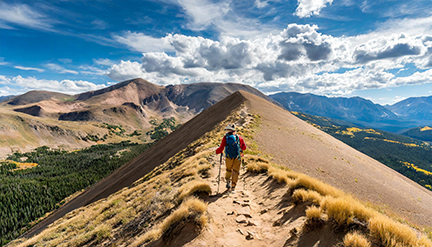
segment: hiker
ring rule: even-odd
[[[227,132],[223,138],[220,147],[216,150],[216,154],[221,154],[224,150],[225,152],[226,176],[225,174],[226,181],[226,188],[229,189],[234,193],[235,189],[237,183],[240,170],[241,162],[241,158],[243,155],[243,151],[247,148],[242,137],[236,134],[235,124],[229,124],[224,128]]]

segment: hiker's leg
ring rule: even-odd
[[[232,188],[234,189],[238,180],[240,170],[241,162],[239,159],[233,159],[232,174]]]
[[[226,176],[225,174],[226,181],[230,181],[231,179],[233,165],[234,159],[228,158],[225,159],[226,169]]]

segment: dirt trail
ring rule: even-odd
[[[220,188],[220,194],[207,198],[210,223],[208,227],[197,237],[183,246],[237,246],[241,247],[260,246],[264,247],[271,246],[332,246],[342,242],[343,234],[338,234],[328,227],[309,232],[301,232],[306,220],[305,211],[307,207],[306,203],[295,206],[292,202],[291,196],[285,183],[279,183],[265,174],[254,174],[242,169],[236,193],[229,193],[225,188],[225,182],[221,179]],[[218,163],[210,172],[210,178],[206,179],[211,183],[212,191],[216,194],[217,189]],[[223,164],[221,175],[225,175],[225,168]]]

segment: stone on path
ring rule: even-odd
[[[250,231],[247,231],[247,235],[246,238],[247,240],[251,240],[255,238],[254,233]]]
[[[238,223],[246,223],[247,221],[246,217],[243,215],[241,215],[239,216],[234,220]]]
[[[256,222],[248,220],[246,226],[257,226],[258,224]]]
[[[249,208],[242,208],[237,211],[237,215],[243,215],[249,218],[252,218],[252,216]]]

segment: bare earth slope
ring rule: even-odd
[[[88,189],[84,192],[56,211],[27,232],[23,237],[28,237],[38,233],[46,227],[69,212],[103,198],[107,197],[113,193],[131,184],[151,171],[156,167],[168,160],[172,156],[209,131],[217,124],[225,119],[231,111],[240,105],[246,99],[239,93],[235,93],[228,97],[203,112],[160,141],[130,162],[126,164],[104,179]]]
[[[242,93],[247,99],[248,108],[254,113],[259,114],[262,118],[261,130],[256,139],[258,144],[263,151],[273,156],[275,163],[283,164],[292,169],[319,179],[355,196],[362,200],[371,202],[375,204],[388,206],[390,210],[418,224],[432,226],[432,193],[411,180],[364,154],[297,118],[287,111],[266,101],[247,93]]]

